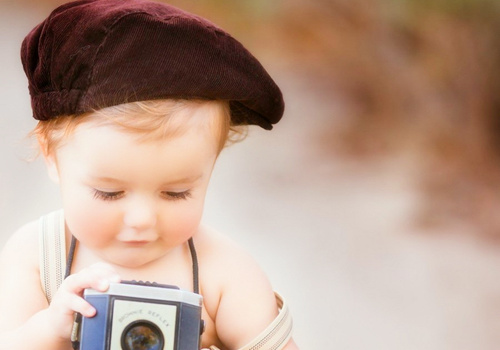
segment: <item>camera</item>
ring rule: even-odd
[[[200,339],[204,326],[201,316],[202,308],[202,299],[201,295],[181,290],[178,287],[147,282],[123,281],[119,283],[112,283],[106,292],[101,292],[90,289],[84,290],[84,298],[97,309],[97,314],[91,318],[82,317],[81,321],[79,338],[80,350],[200,350]]]

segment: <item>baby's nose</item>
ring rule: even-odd
[[[153,204],[146,201],[140,201],[132,205],[127,209],[124,215],[124,224],[129,227],[138,230],[143,230],[148,229],[156,225],[157,218],[157,214],[155,208]]]

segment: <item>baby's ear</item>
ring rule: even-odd
[[[48,174],[51,180],[55,182],[55,183],[59,183],[59,176],[56,158],[55,157],[54,155],[50,155],[47,157],[44,156],[46,165],[47,167]]]
[[[40,148],[40,149],[46,164],[48,174],[50,179],[56,183],[59,183],[59,176],[56,157],[54,153],[54,151],[49,152],[44,141],[39,139],[38,140]]]

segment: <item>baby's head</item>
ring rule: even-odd
[[[225,145],[230,129],[230,116],[227,102],[198,100],[155,100],[129,103],[105,108],[76,116],[64,116],[47,121],[40,121],[36,129],[46,160],[50,177],[59,184],[67,228],[80,243],[91,250],[105,261],[131,268],[139,267],[161,257],[167,252],[185,242],[197,232],[203,211],[204,201],[214,164],[219,152]],[[123,254],[128,250],[134,254]]]

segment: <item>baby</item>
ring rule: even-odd
[[[111,284],[126,280],[142,280],[177,286],[203,295],[202,315],[205,325],[200,346],[213,349],[298,349],[291,337],[291,320],[282,299],[274,293],[266,276],[251,257],[227,237],[200,223],[207,189],[216,159],[237,126],[254,124],[269,130],[282,117],[284,105],[281,92],[258,61],[235,39],[206,20],[165,4],[141,0],[81,0],[61,5],[24,39],[21,52],[22,61],[29,83],[33,114],[39,122],[34,130],[51,179],[60,185],[63,208],[23,227],[10,238],[0,257],[0,349],[70,349],[74,315],[78,313],[87,318],[95,316],[97,310],[82,297],[87,287],[104,292]]]

